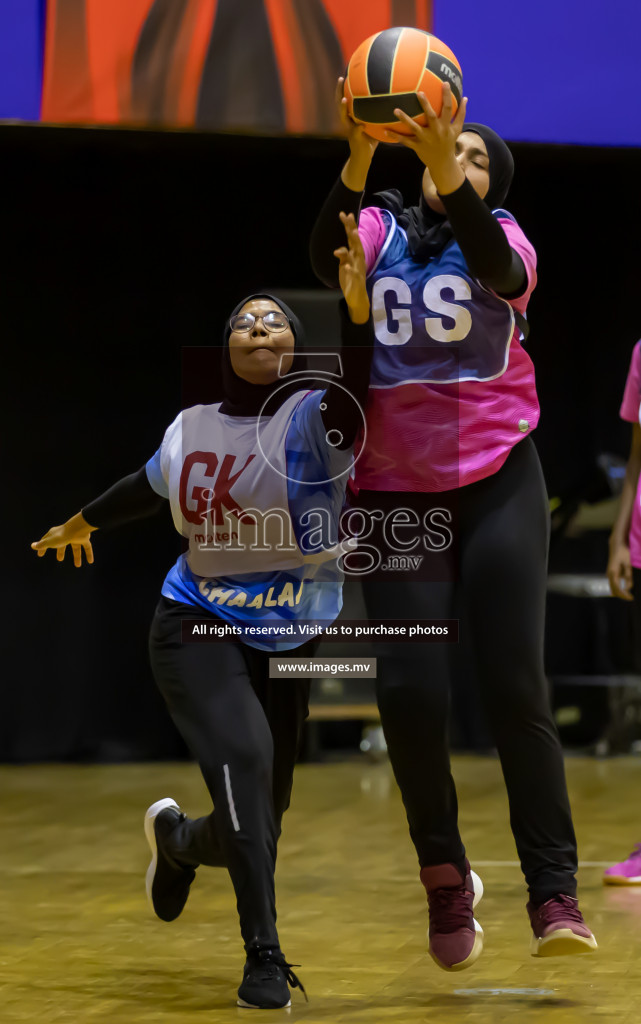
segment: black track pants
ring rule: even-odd
[[[289,805],[294,767],[307,715],[310,683],[306,680],[268,680],[268,654],[239,643],[181,643],[181,619],[207,617],[199,609],[161,598],[150,632],[150,654],[153,673],[175,724],[201,769],[215,808],[209,816],[185,821],[172,832],[170,854],[183,863],[227,866],[236,895],[241,931],[246,947],[254,941],[267,946],[277,944],[274,878],[277,841],[280,834],[282,815]],[[310,657],[318,643],[313,641],[292,651],[278,652],[279,659]]]
[[[369,618],[451,618],[455,585],[461,587],[469,625],[460,642],[471,643],[483,696],[508,791],[511,824],[526,881],[534,900],[543,900],[558,892],[576,896],[577,855],[559,736],[553,720],[543,662],[544,620],[549,519],[545,487],[536,450],[530,438],[518,443],[498,473],[456,492],[457,521],[458,580],[447,583],[373,581],[364,585]],[[393,769],[400,788],[421,866],[450,862],[463,864],[465,853],[457,825],[457,798],[450,770],[448,743],[449,681],[448,644],[386,645],[378,662],[378,702]]]

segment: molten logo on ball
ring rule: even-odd
[[[410,134],[406,126],[395,118],[394,111],[398,107],[420,124],[425,124],[425,117],[416,94],[423,91],[437,114],[442,110],[442,82],[449,82],[453,96],[453,115],[462,99],[462,74],[460,66],[453,52],[435,36],[418,29],[397,27],[380,32],[368,38],[356,50],[349,63],[344,85],[350,115],[358,122],[364,124],[367,134],[381,141],[387,141],[386,130],[393,130],[400,134]]]

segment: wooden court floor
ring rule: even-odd
[[[396,788],[387,763],[375,765],[363,760],[298,767],[292,808],[286,816],[277,876],[281,944],[308,989],[309,1004],[295,991],[290,1011],[238,1010],[234,1000],[244,961],[230,882],[224,870],[201,869],[182,917],[169,925],[152,916],[143,893],[148,857],[141,824],[148,803],[172,795],[191,815],[207,811],[207,798],[195,766],[167,764],[102,767],[44,766],[0,768],[1,801],[0,858],[0,1022],[94,1022],[192,1024],[221,1024],[259,1018],[276,1022],[298,1020],[311,1024],[456,1023],[514,1021],[524,1024],[638,1023],[641,1010],[641,890],[602,887],[602,866],[624,857],[641,837],[641,759],[568,759],[567,767],[580,845],[581,906],[601,945],[596,955],[539,961],[530,957],[524,886],[516,860],[499,766],[493,759],[456,758],[463,833],[472,862],[485,882],[486,894],[476,913],[485,930],[485,953],[472,969],[452,975],[439,970],[425,954],[426,905]]]

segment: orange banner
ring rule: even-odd
[[[429,31],[432,20],[432,0],[108,0],[48,0],[42,111],[42,120],[57,123],[99,123],[267,132],[331,133],[337,128],[333,97],[336,79],[344,70],[354,48],[370,34],[395,25],[412,25]]]

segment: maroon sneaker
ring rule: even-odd
[[[424,867],[420,873],[421,880],[426,889],[429,909],[429,924],[428,939],[430,956],[443,970],[456,971],[465,969],[473,964],[481,954],[483,946],[483,930],[473,916],[473,907],[480,900],[483,890],[481,881],[470,869],[470,863],[466,861],[466,874],[464,878],[454,864],[445,864]]]
[[[531,954],[536,957],[570,955],[594,951],[597,947],[597,943],[593,935],[585,923],[576,900],[560,893],[536,908],[529,902],[527,908],[533,932]]]

